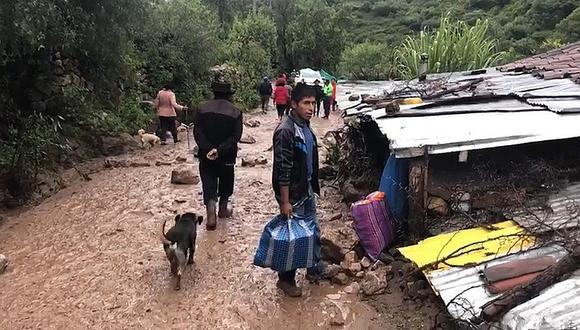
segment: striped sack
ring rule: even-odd
[[[319,245],[318,230],[314,217],[303,217],[295,215],[289,220],[279,214],[267,224],[264,229],[254,259],[254,265],[266,268],[270,268],[278,272],[284,272],[294,270],[300,268],[309,268],[315,266],[317,260],[315,260],[316,249],[320,249]]]
[[[389,212],[384,192],[376,192],[367,196],[365,200],[354,203],[351,208],[356,232],[363,247],[371,260],[376,261],[383,250],[391,244],[395,236],[394,225]]]

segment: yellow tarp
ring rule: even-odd
[[[486,227],[481,227],[447,233],[425,239],[418,244],[398,249],[404,256],[414,262],[420,267],[444,260],[433,267],[433,269],[444,269],[450,266],[467,266],[481,263],[498,257],[528,249],[534,244],[535,240],[533,236],[526,233],[524,229],[511,220]],[[450,254],[454,257],[445,260]]]

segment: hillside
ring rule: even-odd
[[[436,27],[441,16],[449,13],[453,17],[472,23],[479,19],[490,19],[493,36],[500,40],[500,50],[511,51],[513,56],[528,55],[558,46],[563,43],[580,40],[580,2],[576,0],[460,0],[456,1],[444,0],[345,0],[342,7],[349,16],[347,20],[348,28],[354,42],[373,41],[381,42],[397,46],[406,34],[420,31],[425,26]]]

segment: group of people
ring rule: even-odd
[[[319,227],[316,215],[316,200],[320,190],[318,179],[318,146],[316,137],[310,126],[310,122],[320,102],[318,87],[300,83],[291,88],[284,79],[279,79],[273,92],[281,121],[273,134],[273,168],[272,185],[280,214],[290,219],[295,215],[311,218],[314,226]],[[243,128],[242,113],[232,102],[233,91],[229,82],[217,81],[212,84],[214,99],[203,103],[196,114],[194,124],[194,137],[199,149],[199,168],[207,217],[206,226],[208,231],[216,230],[218,218],[227,218],[232,216],[232,211],[228,204],[234,190],[234,167]],[[167,117],[175,117],[175,110],[186,108],[175,101],[175,95],[168,87],[160,91],[156,103],[160,119]],[[295,283],[296,270],[278,273],[277,287],[290,297],[298,297],[302,295],[302,289]],[[315,244],[315,266],[307,270],[307,277],[311,280],[317,280],[323,276],[325,269],[320,261],[320,244]],[[330,107],[332,92],[332,86],[324,90],[325,109]],[[164,118],[162,129],[174,131]],[[267,102],[271,93],[262,93],[268,96]],[[283,92],[284,98],[278,96]],[[177,139],[176,131],[173,139]]]
[[[293,83],[294,79],[288,79],[285,73],[281,73],[276,80],[273,88],[271,83],[268,77],[264,77],[262,81],[258,86],[258,90],[261,100],[261,108],[263,113],[266,113],[269,107],[270,98],[272,99],[277,111],[278,119],[281,121],[283,117],[288,115],[291,107],[291,96],[293,87],[301,84],[305,84],[304,80],[299,82]],[[328,119],[331,111],[335,111],[337,104],[336,100],[337,82],[335,79],[324,79],[323,86],[318,78],[314,83],[316,105],[314,115],[320,118],[320,109],[322,104],[324,111],[322,119]]]

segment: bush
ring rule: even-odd
[[[348,48],[342,53],[340,65],[340,72],[351,79],[364,80],[385,80],[391,78],[394,73],[392,64],[393,52],[387,45],[369,42],[365,42]]]

